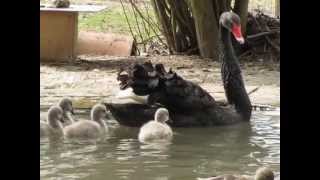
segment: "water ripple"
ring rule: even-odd
[[[244,173],[252,175],[259,166],[266,165],[274,169],[278,176],[280,168],[280,110],[268,112],[254,112],[252,119],[249,125],[245,123],[226,127],[194,128],[174,128],[174,141],[170,144],[141,144],[137,139],[138,129],[113,125],[109,135],[97,142],[51,142],[46,139],[40,139],[40,175],[41,179],[86,179],[90,180],[119,179],[144,179],[148,180],[193,179],[215,175],[230,173]]]

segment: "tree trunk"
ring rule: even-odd
[[[198,47],[200,51],[200,55],[203,57],[208,58],[212,58],[216,59],[218,56],[218,33],[219,35],[218,28],[218,24],[215,13],[213,4],[212,0],[191,0],[191,6],[192,12],[195,22],[196,33],[197,37]]]
[[[170,23],[170,19],[166,11],[165,2],[166,1],[160,0],[151,0],[151,3],[155,11],[156,15],[157,18],[162,27],[161,29],[163,34],[165,35],[169,48],[170,53],[173,53],[171,52],[175,51],[175,44],[172,31],[171,31],[172,29]]]
[[[280,0],[274,0],[276,1],[275,10],[275,16],[279,18],[280,16]]]
[[[235,0],[234,8],[234,12],[238,14],[241,20],[241,24],[243,36],[246,36],[246,26],[247,22],[248,8],[249,0]]]

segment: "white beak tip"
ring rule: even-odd
[[[238,38],[235,39],[241,44],[244,44],[245,42],[244,38],[242,37]]]

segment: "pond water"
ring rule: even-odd
[[[40,139],[40,175],[41,179],[66,179],[115,180],[121,179],[140,180],[188,180],[229,173],[234,174],[246,174],[253,175],[258,167],[265,165],[271,167],[279,177],[280,165],[280,110],[273,111],[254,111],[250,124],[245,123],[224,127],[196,128],[174,128],[174,139],[171,145],[148,145],[139,143],[137,137],[139,129],[119,126],[113,121],[108,121],[111,126],[111,131],[104,139],[97,142],[52,142],[45,138]],[[88,113],[84,113],[83,116],[88,118]]]

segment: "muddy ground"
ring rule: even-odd
[[[163,63],[167,69],[171,67],[180,75],[184,78],[199,84],[213,96],[217,101],[225,101],[225,96],[221,81],[220,68],[220,63],[205,59],[201,59],[197,57],[175,56],[141,57],[97,57],[87,56],[71,63],[40,63],[40,105],[45,108],[55,103],[62,97],[66,96],[71,97],[74,101],[75,108],[89,108],[95,103],[103,101],[108,102],[116,102],[115,96],[119,89],[118,83],[116,79],[117,72],[121,66],[127,65],[136,61],[143,61],[150,60],[155,63]],[[280,79],[279,64],[259,62],[247,62],[241,64],[248,93],[257,87],[258,90],[249,95],[254,104],[262,104],[276,106],[280,106]]]

